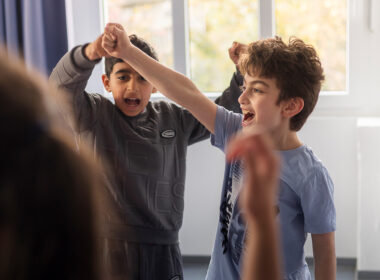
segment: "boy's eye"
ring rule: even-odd
[[[247,89],[246,88],[245,86],[241,86],[239,87],[241,92],[243,92]]]
[[[124,75],[122,76],[117,77],[117,79],[121,80],[122,81],[128,80],[129,77]]]
[[[139,79],[142,81],[146,81],[146,79],[144,77],[140,76],[139,75]]]

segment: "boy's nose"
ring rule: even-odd
[[[246,99],[245,92],[246,91],[242,92],[238,99],[239,104],[244,104],[244,100]]]
[[[127,91],[131,92],[135,92],[138,91],[138,84],[136,80],[135,79],[131,79],[127,85]]]

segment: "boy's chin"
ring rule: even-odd
[[[255,123],[253,122],[245,123],[247,122],[242,122],[242,128],[243,130],[249,128],[256,126],[255,125]]]
[[[137,116],[142,113],[145,109],[145,106],[142,110],[141,108],[134,110],[129,108],[122,108],[118,107],[123,113],[125,115],[129,117],[133,117]]]

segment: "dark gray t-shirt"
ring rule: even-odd
[[[76,133],[78,142],[84,137],[92,143],[95,151],[109,167],[106,176],[109,191],[115,203],[117,212],[121,219],[113,219],[113,215],[105,215],[109,225],[106,236],[133,242],[161,244],[174,244],[178,242],[178,232],[182,224],[184,204],[185,165],[186,161],[187,146],[209,137],[209,132],[186,110],[174,104],[163,101],[149,102],[145,111],[135,117],[129,117],[125,115],[110,101],[99,94],[89,94],[84,91],[88,80],[96,63],[86,59],[83,54],[81,46],[64,55],[52,72],[50,79],[64,89],[70,102],[73,106],[73,112],[77,122]]]

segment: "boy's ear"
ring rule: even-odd
[[[109,92],[111,92],[110,81],[106,74],[103,74],[102,77],[102,81],[105,89]]]
[[[298,114],[303,109],[304,105],[304,101],[303,99],[299,97],[294,97],[296,98],[292,98],[286,101],[282,111],[284,117],[290,118]]]
[[[154,87],[153,86],[152,93],[156,93],[157,91],[158,90]]]

